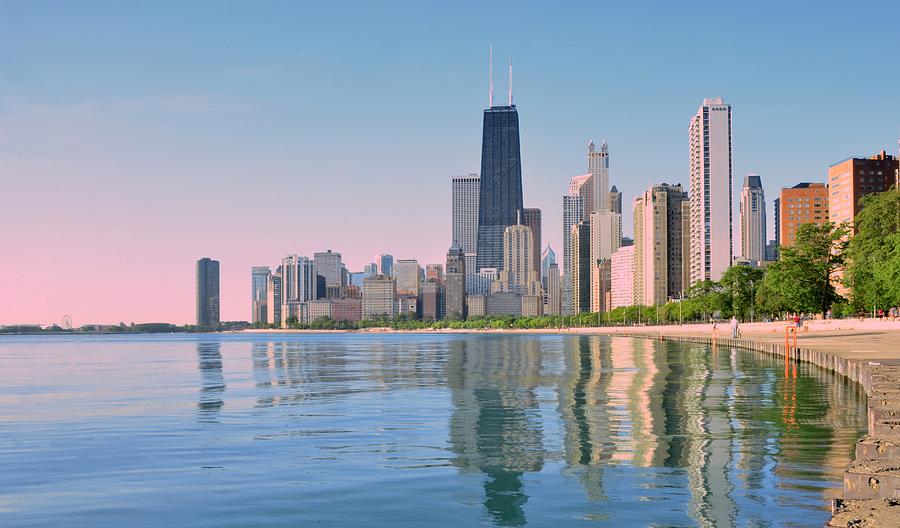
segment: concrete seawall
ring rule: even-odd
[[[833,517],[826,527],[900,527],[900,359],[893,358],[877,359],[860,359],[848,358],[831,352],[794,345],[791,339],[787,344],[774,342],[770,339],[732,338],[692,335],[667,335],[662,329],[659,333],[619,330],[615,334],[642,338],[695,343],[711,346],[748,349],[785,359],[787,365],[798,362],[808,363],[833,371],[861,384],[867,394],[868,434],[858,442],[854,460],[845,472],[843,482],[843,499],[834,499],[832,507]],[[897,352],[900,352],[900,332],[896,341]]]

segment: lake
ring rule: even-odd
[[[821,526],[830,517],[827,499],[839,493],[842,475],[866,423],[865,395],[859,386],[811,365],[786,368],[783,360],[744,350],[619,337],[563,335],[441,334],[258,334],[250,335],[0,336],[0,525],[5,527],[88,526],[266,527],[335,526]]]

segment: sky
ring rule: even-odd
[[[824,181],[828,165],[847,157],[896,151],[900,130],[900,4],[893,2],[756,2],[752,3],[620,2],[55,2],[6,0],[0,6],[0,324],[57,323],[68,313],[75,324],[164,321],[189,324],[195,316],[195,261],[203,256],[221,260],[222,320],[250,319],[250,266],[278,264],[283,254],[338,250],[351,271],[358,271],[379,252],[427,263],[443,262],[450,241],[450,178],[479,171],[482,116],[488,97],[488,47],[494,45],[496,97],[506,98],[506,61],[513,58],[515,101],[519,109],[525,205],[543,210],[543,239],[561,254],[561,199],[572,176],[587,172],[586,143],[607,139],[610,151],[610,182],[623,191],[624,210],[651,183],[688,183],[688,123],[704,97],[722,97],[733,106],[734,198],[746,173],[760,173],[769,202],[785,187],[801,181]]]

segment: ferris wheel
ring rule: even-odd
[[[70,330],[73,328],[71,316],[69,314],[65,314],[62,319],[61,322],[61,327],[66,330]]]

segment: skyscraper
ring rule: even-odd
[[[503,234],[506,228],[517,223],[517,216],[523,208],[523,200],[518,113],[510,98],[508,106],[493,106],[491,94],[491,106],[484,110],[479,205],[479,213],[476,268],[500,267],[503,259]]]
[[[425,268],[425,280],[435,280],[440,283],[443,283],[444,279],[444,264],[427,264]]]
[[[691,285],[704,280],[719,280],[732,261],[732,108],[721,98],[705,99],[690,123],[689,131],[690,153],[690,180],[691,242],[690,246]]]
[[[766,252],[766,221],[765,198],[760,176],[756,174],[747,174],[745,178],[741,192],[739,206],[739,216],[741,239],[741,251],[740,256],[747,260],[756,261],[765,260]]]
[[[373,277],[365,278],[362,294],[362,318],[371,320],[384,317],[390,319],[396,317],[397,309],[395,282],[393,278],[382,275],[378,275]]]
[[[611,260],[611,309],[635,305],[634,288],[634,255],[635,245],[623,246],[613,253]]]
[[[633,208],[635,237],[634,246],[634,299],[637,304],[650,305],[665,304],[668,299],[681,298],[684,289],[683,280],[683,213],[685,209],[683,205],[688,198],[680,184],[672,185],[663,183],[652,186],[640,196],[635,199]]]
[[[399,295],[411,295],[418,296],[420,287],[420,267],[418,261],[414,259],[402,259],[397,261],[394,270],[394,277],[396,281],[396,293]]]
[[[307,302],[318,298],[316,271],[314,263],[304,256],[292,255],[287,255],[282,260],[281,268],[282,272],[281,278],[282,290],[281,298],[282,304]]]
[[[572,251],[571,289],[571,308],[570,313],[575,314],[590,311],[590,280],[591,274],[590,251],[590,224],[583,221],[572,226],[570,234]]]
[[[549,267],[553,264],[557,264],[556,252],[548,245],[542,253],[541,262],[541,278],[542,286],[547,287],[547,282],[546,280],[549,275]]]
[[[614,252],[621,246],[621,215],[607,210],[593,212],[590,216],[590,308],[592,312],[602,312],[610,305],[605,298],[606,294],[609,290],[607,283],[609,271],[601,266],[609,267],[609,260]]]
[[[475,271],[478,236],[480,182],[480,177],[474,173],[466,177],[452,178],[452,240],[463,250],[466,260],[466,266],[469,274]]]
[[[374,276],[378,274],[378,265],[374,262],[364,265],[363,273],[365,277],[369,277]]]
[[[610,211],[615,213],[622,214],[622,194],[614,184],[609,191],[609,207]]]
[[[270,325],[277,327],[281,327],[282,319],[281,313],[282,305],[282,266],[278,266],[273,274],[270,275],[267,284],[267,317],[266,322]]]
[[[506,228],[503,237],[503,264],[500,274],[501,291],[512,292],[524,295],[540,295],[540,284],[538,274],[538,266],[534,260],[532,230],[526,225],[514,225]]]
[[[572,272],[573,266],[572,227],[589,218],[584,214],[591,206],[587,202],[593,203],[591,189],[591,174],[586,174],[571,178],[567,194],[563,196],[563,288],[562,309],[564,314],[569,314],[573,305],[572,296]]]
[[[196,325],[205,327],[218,325],[220,321],[220,265],[219,261],[206,258],[202,258],[197,261],[196,268]]]
[[[532,229],[533,253],[533,261],[536,267],[540,266],[541,258],[542,242],[541,231],[542,227],[541,210],[538,208],[525,208],[522,212],[522,223]]]
[[[267,287],[269,276],[271,272],[270,268],[266,266],[255,266],[251,268],[251,319],[252,323],[267,322]]]
[[[558,265],[555,261],[550,262],[547,268],[545,292],[545,298],[546,300],[544,312],[547,315],[561,315],[562,311],[561,300],[561,296],[562,292],[560,271]]]
[[[339,287],[345,284],[344,275],[343,271],[344,267],[341,258],[341,254],[337,252],[333,252],[330,249],[325,252],[320,252],[314,253],[313,262],[317,274],[325,277],[326,287]]]
[[[465,255],[461,247],[455,243],[448,250],[446,261],[446,273],[445,277],[446,285],[446,297],[445,306],[446,317],[450,319],[461,319],[466,317],[465,309],[466,303],[466,268]]]
[[[607,142],[604,140],[599,151],[596,151],[593,141],[590,141],[588,147],[588,169],[592,177],[593,210],[587,212],[586,215],[596,211],[609,211],[609,158]]]
[[[376,259],[379,265],[380,273],[386,276],[393,276],[393,256],[389,254],[381,254]]]

